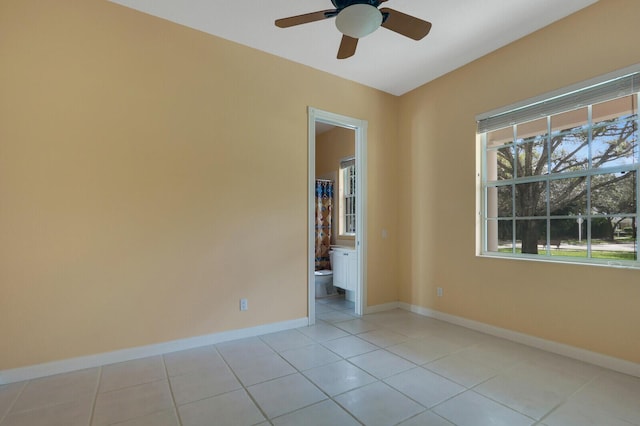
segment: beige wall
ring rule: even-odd
[[[633,0],[601,0],[597,4],[445,76],[402,97],[399,116],[398,161],[404,166],[399,169],[399,186],[407,189],[400,194],[399,223],[400,240],[398,269],[401,275],[399,290],[401,301],[425,307],[640,363],[640,342],[638,331],[640,320],[640,271],[484,258],[475,257],[476,166],[475,115],[640,62],[640,53],[638,49],[640,2]],[[444,287],[444,297],[436,298],[436,287]]]
[[[340,166],[340,160],[351,156],[355,156],[355,131],[351,129],[339,127],[335,127],[330,130],[316,135],[316,175],[321,176],[339,171]]]
[[[334,127],[333,129],[316,135],[316,176],[329,178],[334,181],[335,185],[334,196],[334,201],[332,213],[332,234],[331,238],[332,244],[351,246],[355,246],[355,237],[347,236],[340,236],[338,227],[339,199],[339,179],[340,161],[345,158],[355,156],[355,130],[339,127]]]
[[[395,138],[397,128],[393,116],[398,100],[392,96],[272,56],[103,1],[60,0],[55,2],[12,0],[0,2],[0,335],[3,341],[0,370],[304,317],[307,313],[307,110],[309,106],[369,121],[369,181],[372,187],[390,191],[395,185],[395,148],[387,142]],[[395,243],[382,246],[372,239],[368,260],[368,304],[380,304],[398,299],[393,279]],[[393,193],[390,204],[374,192],[368,197],[369,233],[388,227],[395,240],[396,204]],[[250,311],[239,313],[238,299],[247,296]]]

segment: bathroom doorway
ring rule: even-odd
[[[341,177],[337,167],[334,172],[324,171],[321,176],[316,174],[316,149],[324,138],[320,134],[327,131],[353,135],[352,140],[355,149],[352,155],[348,155],[340,158],[341,170],[350,164],[355,167],[355,196],[353,218],[354,227],[345,230],[345,225],[338,220],[333,221],[334,236],[332,243],[332,256],[339,252],[333,249],[336,245],[338,249],[346,249],[349,253],[340,252],[340,256],[350,260],[352,266],[349,270],[349,288],[353,290],[343,292],[338,298],[344,298],[346,303],[350,300],[353,305],[353,313],[359,316],[363,314],[366,297],[366,213],[364,207],[366,203],[366,155],[367,121],[352,118],[309,107],[308,112],[308,153],[309,186],[308,259],[308,316],[310,325],[316,322],[316,285],[315,281],[316,259],[316,179],[334,182],[336,194],[340,189],[339,182]],[[344,206],[337,205],[333,215],[334,219],[345,216]],[[345,263],[341,262],[339,268]]]

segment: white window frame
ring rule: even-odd
[[[355,157],[348,157],[341,160],[340,165],[339,206],[339,235],[353,237],[356,235],[357,218],[356,205],[356,172]]]
[[[638,257],[638,236],[636,231],[636,260],[605,260],[591,257],[591,248],[590,221],[599,215],[592,213],[589,205],[585,219],[588,234],[584,237],[589,241],[586,258],[564,256],[552,258],[550,250],[551,236],[547,233],[546,252],[537,254],[516,253],[515,246],[516,237],[515,229],[516,217],[515,204],[512,212],[514,249],[508,254],[488,247],[489,234],[488,225],[494,220],[489,217],[487,204],[488,188],[504,185],[511,185],[528,182],[549,182],[553,180],[572,177],[572,173],[551,175],[539,175],[532,177],[516,177],[507,181],[490,181],[487,177],[487,132],[511,126],[515,129],[516,124],[547,117],[547,135],[551,134],[551,116],[580,107],[588,107],[589,125],[592,126],[591,105],[624,96],[634,95],[637,115],[640,88],[638,84],[639,76],[634,74],[640,73],[640,64],[631,67],[519,103],[477,116],[478,126],[477,144],[478,152],[478,191],[477,252],[479,256],[508,258],[565,263],[573,263],[621,267],[640,268],[640,261]],[[588,169],[576,175],[587,176],[586,181],[590,182],[592,176],[604,173],[635,172],[636,209],[634,215],[637,227],[640,216],[640,160],[638,152],[640,141],[636,141],[635,154],[635,163],[626,165],[604,168]],[[598,87],[606,87],[609,82],[619,79],[625,81],[626,87],[615,96]],[[546,215],[531,217],[519,217],[516,219],[529,219],[546,220],[548,231],[552,217],[547,209]],[[581,106],[575,102],[582,100],[581,95],[589,101]],[[587,183],[587,200],[591,185]],[[591,164],[591,153],[589,149],[589,164]],[[547,184],[547,197],[549,197],[549,188]],[[517,137],[514,133],[514,146]],[[640,120],[637,116],[636,123]]]

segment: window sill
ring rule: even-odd
[[[640,261],[622,261],[592,260],[586,261],[580,258],[564,258],[543,257],[536,255],[515,255],[487,253],[479,253],[475,257],[485,258],[511,260],[522,261],[542,262],[555,264],[576,265],[585,266],[608,267],[618,269],[627,269],[640,270]]]

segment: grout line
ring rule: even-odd
[[[95,412],[95,409],[99,392],[100,385],[102,378],[103,370],[103,366],[99,366],[98,378],[95,389],[95,393],[93,398],[93,402],[90,413],[89,420],[89,425],[93,424]]]
[[[215,344],[213,347],[216,352],[220,357],[227,367],[231,372],[240,385],[242,389],[252,402],[254,405],[260,412],[267,421],[271,424],[272,423],[266,413],[262,408],[257,402],[249,391],[247,386],[242,382],[234,370],[228,362],[222,353],[221,354]],[[263,339],[258,339],[261,341]]]
[[[161,358],[169,388],[173,404],[173,410],[176,417],[178,421],[178,426],[182,426],[182,420],[180,416],[180,414],[178,410],[178,406],[176,402],[174,393],[173,388],[167,366],[165,361],[164,354],[163,355],[162,353]]]
[[[15,405],[19,398],[23,393],[27,386],[30,382],[30,380],[28,380],[23,382],[21,387],[20,389],[13,400],[9,405],[9,406],[6,411],[1,417],[0,415],[0,425],[9,415],[9,414]]]
[[[603,370],[585,382],[582,386],[578,387],[575,391],[569,394],[562,398],[560,402],[548,411],[545,415],[540,418],[539,422],[541,423],[545,421],[548,417],[571,399],[571,397],[575,395],[584,389],[591,384],[605,372]]]

